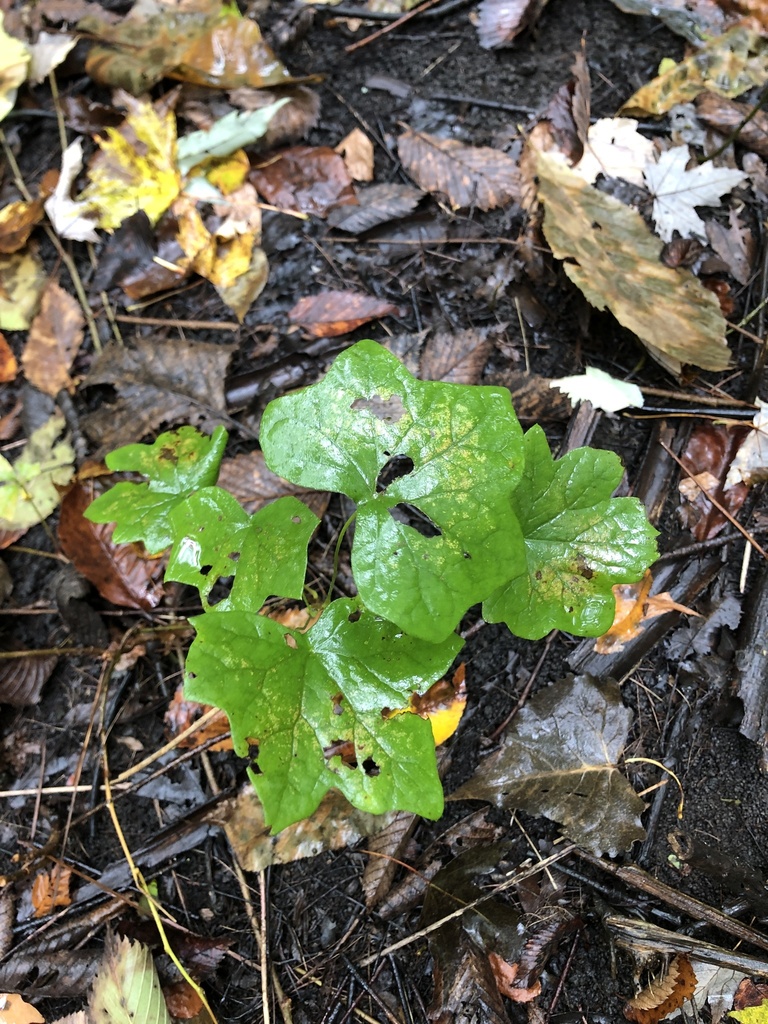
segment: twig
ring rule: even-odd
[[[239,331],[241,327],[240,323],[222,321],[188,320],[133,316],[122,314],[113,314],[114,320],[120,323],[151,326],[168,327],[178,327],[188,329]]]
[[[401,17],[364,38],[356,42],[345,47],[345,52],[350,53],[355,51],[363,47],[376,40],[387,33],[400,26],[437,4],[440,0],[425,0],[425,2],[414,8],[409,11]]]

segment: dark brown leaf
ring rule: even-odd
[[[68,491],[61,503],[58,535],[62,550],[72,562],[79,573],[92,583],[103,598],[121,607],[146,610],[156,607],[163,595],[163,588],[157,581],[162,572],[162,563],[157,559],[150,559],[137,544],[115,544],[112,539],[114,524],[93,523],[85,518],[83,513],[95,498],[105,491],[112,481],[108,478],[97,478],[76,482]]]
[[[25,657],[0,659],[0,704],[7,704],[19,708],[34,705],[39,702],[43,687],[53,672],[58,660],[56,655],[41,656],[29,655]]]
[[[298,324],[313,337],[333,337],[345,334],[372,320],[401,313],[399,308],[389,301],[353,291],[328,291],[300,299],[289,313],[290,322]]]
[[[454,209],[473,206],[485,211],[504,205],[519,196],[519,174],[516,162],[500,150],[466,145],[454,139],[444,139],[408,129],[398,140],[398,154],[406,170],[421,188],[429,192],[445,193]]]
[[[436,332],[429,337],[421,357],[420,375],[421,379],[466,384],[478,384],[484,368],[493,346],[486,331],[472,328],[455,332]]]
[[[248,513],[253,513],[281,496],[292,495],[297,497],[302,501],[321,519],[329,503],[329,493],[310,490],[291,483],[273,473],[266,465],[263,454],[259,449],[254,451],[223,460],[217,484],[234,495]]]
[[[482,0],[478,10],[478,32],[480,45],[487,50],[508,45],[522,32],[536,23],[548,1],[549,0]]]
[[[701,541],[713,538],[727,525],[728,520],[709,500],[704,491],[708,492],[732,515],[736,514],[746,499],[749,489],[745,484],[740,483],[725,490],[724,484],[728,470],[741,444],[749,432],[746,427],[730,427],[714,424],[703,424],[694,430],[682,455],[683,464],[692,476],[680,481],[680,490],[683,500],[679,509],[679,516],[684,526],[692,532],[696,540]]]
[[[760,110],[755,111],[752,105],[737,102],[711,92],[704,92],[697,97],[695,101],[697,115],[704,123],[721,134],[731,139],[739,126],[749,117],[750,119],[743,126],[735,137],[740,144],[764,157],[768,157],[768,114]]]
[[[59,98],[66,125],[72,129],[82,134],[95,135],[110,127],[117,127],[124,119],[124,114],[112,106],[91,100],[83,92],[75,95],[64,95]]]
[[[84,420],[84,427],[89,436],[108,449],[139,440],[145,435],[154,433],[162,424],[192,423],[207,431],[226,421],[225,376],[233,350],[232,346],[140,337],[132,348],[111,343],[97,356],[85,381],[85,385],[113,384],[120,396],[117,402],[103,406]]]
[[[47,284],[42,296],[40,309],[31,324],[27,342],[21,360],[27,380],[44,393],[54,397],[63,389],[74,390],[74,385],[68,373],[82,342],[85,320],[79,302],[52,279]]]
[[[249,180],[268,203],[282,209],[325,217],[330,208],[342,204],[355,204],[356,200],[353,185],[342,158],[331,147],[296,146],[284,151],[265,165],[250,172]]]
[[[357,195],[358,206],[347,204],[335,207],[328,212],[328,223],[333,227],[355,234],[361,234],[381,224],[406,216],[414,210],[425,193],[410,186],[393,183],[389,184],[374,185],[368,188],[359,190]]]
[[[598,683],[589,675],[563,679],[537,694],[520,710],[500,749],[482,762],[476,774],[453,795],[451,799],[484,799],[506,809],[518,809],[544,815],[562,824],[564,833],[577,844],[594,851],[615,854],[629,849],[633,842],[645,836],[639,817],[645,806],[616,767],[627,736],[632,713],[623,706],[618,685],[612,682]]]

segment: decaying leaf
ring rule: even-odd
[[[72,901],[69,891],[72,877],[72,868],[56,863],[50,872],[44,871],[36,875],[32,888],[31,898],[34,911],[34,917],[38,918],[46,916],[52,912],[55,907],[68,907]]]
[[[730,209],[728,226],[713,218],[706,222],[707,239],[714,250],[727,266],[735,279],[742,285],[748,284],[753,268],[757,247],[754,234],[740,219],[737,209]]]
[[[282,152],[263,166],[252,171],[248,179],[269,203],[281,209],[324,217],[332,206],[356,202],[352,181],[341,156],[329,147],[294,146]]]
[[[719,1024],[734,1004],[735,995],[745,980],[744,973],[699,960],[692,956],[691,964],[696,980],[696,988],[689,998],[697,1010],[701,1011],[705,1005],[709,1006],[712,1024]],[[669,1014],[671,1019],[680,1016],[679,1011]],[[754,984],[749,979],[748,984]]]
[[[685,145],[671,148],[660,154],[657,161],[649,163],[643,171],[647,185],[654,198],[653,216],[659,235],[668,243],[676,230],[683,237],[696,237],[706,242],[706,226],[696,212],[695,207],[720,205],[720,197],[730,191],[745,180],[746,176],[743,172],[723,167],[716,167],[710,162],[687,168],[691,158],[689,147]]]
[[[727,97],[735,97],[755,86],[762,86],[768,74],[768,38],[740,24],[714,39],[709,39],[705,45],[637,91],[621,108],[620,113],[632,116],[662,115],[677,104],[691,101],[706,90]]]
[[[631,712],[623,706],[618,685],[611,681],[600,683],[588,676],[564,679],[538,693],[519,712],[499,751],[484,760],[473,777],[452,795],[451,799],[484,799],[506,809],[520,809],[532,814],[542,814],[562,824],[565,834],[574,842],[596,852],[616,853],[630,848],[633,842],[645,836],[639,817],[645,805],[616,767],[628,734]]]
[[[27,47],[24,42],[7,33],[3,27],[4,12],[0,10],[0,122],[10,113],[15,103],[18,87],[24,82],[27,77],[30,55]]]
[[[587,184],[552,154],[538,153],[539,195],[545,207],[544,233],[556,257],[565,261],[564,271],[597,309],[608,308],[624,326],[635,332],[656,359],[677,374],[684,363],[722,371],[729,365],[729,352],[725,339],[726,324],[716,299],[688,270],[666,267],[659,261],[663,243],[650,230],[637,212]]]
[[[736,102],[713,93],[705,92],[697,97],[695,103],[696,115],[704,124],[730,139],[738,128],[735,140],[742,145],[764,157],[768,157],[768,116],[763,110],[756,110],[749,104]]]
[[[182,749],[192,749],[210,741],[217,740],[205,748],[212,752],[233,749],[228,720],[223,712],[219,711],[204,725],[181,741],[176,738],[193,725],[200,716],[212,708],[194,701],[185,700],[183,694],[183,686],[178,686],[164,716],[164,722],[167,738],[176,740],[176,745]]]
[[[289,313],[290,322],[297,324],[313,337],[333,337],[345,334],[372,320],[399,314],[399,308],[391,302],[362,293],[350,291],[328,291],[299,299]]]
[[[45,519],[58,506],[60,499],[59,488],[63,488],[72,477],[75,453],[67,440],[56,441],[65,426],[64,417],[55,414],[32,434],[13,465],[0,454],[0,529],[11,531],[28,528]]]
[[[45,1019],[39,1011],[17,994],[0,994],[0,1024],[45,1024]]]
[[[667,970],[662,977],[654,979],[624,1006],[624,1016],[637,1024],[655,1024],[671,1015],[675,1011],[680,1009],[686,1000],[692,996],[696,987],[696,978],[690,961],[686,956],[678,955],[671,962]]]
[[[672,31],[682,36],[698,48],[706,38],[720,35],[738,16],[736,10],[739,3],[728,3],[728,11],[716,0],[698,0],[692,3],[681,0],[611,0],[619,9],[631,14],[657,17]]]
[[[77,43],[77,36],[40,32],[35,42],[30,45],[29,81],[34,84],[39,84],[57,67],[62,64],[68,55]]]
[[[461,384],[478,384],[493,346],[487,330],[470,328],[453,332],[443,331],[435,331],[429,337],[422,351],[419,364],[419,375],[422,379]]]
[[[9,330],[27,330],[39,306],[41,295],[45,287],[47,278],[42,264],[37,255],[28,248],[22,251],[0,256],[0,280],[2,284],[0,291],[0,329]]]
[[[9,659],[0,659],[0,703],[19,708],[34,705],[39,702],[43,688],[56,666],[58,659],[56,655],[38,656],[31,653],[29,656]]]
[[[224,459],[221,465],[218,480],[219,485],[232,494],[248,513],[253,513],[281,496],[292,495],[297,497],[304,503],[321,519],[328,506],[329,492],[312,490],[295,485],[274,474],[266,465],[263,454],[259,449],[251,452]]]
[[[549,0],[482,0],[478,10],[478,32],[480,45],[487,50],[508,45],[522,32],[535,24]]]
[[[85,381],[85,385],[114,384],[120,396],[115,404],[104,405],[85,419],[84,426],[88,434],[105,447],[112,448],[140,439],[164,424],[177,422],[194,423],[207,430],[225,421],[226,402],[224,384],[226,370],[233,351],[232,346],[140,337],[133,347],[110,344],[97,356]]]
[[[618,585],[613,588],[616,601],[616,611],[614,622],[608,631],[595,641],[595,651],[600,654],[611,654],[620,650],[643,631],[643,623],[655,617],[673,611],[700,617],[698,612],[674,601],[669,591],[651,596],[650,591],[654,582],[649,569],[639,583]]]
[[[69,374],[69,370],[82,342],[85,320],[79,302],[55,281],[51,280],[43,293],[39,311],[31,325],[27,342],[21,358],[27,380],[39,389],[54,397],[63,389],[73,390],[74,386]]]
[[[0,383],[7,383],[12,381],[16,378],[18,371],[18,364],[13,352],[4,336],[0,332]]]
[[[719,534],[728,522],[727,517],[709,501],[707,494],[711,494],[726,511],[735,516],[746,499],[749,489],[745,484],[736,482],[726,490],[724,486],[726,475],[747,432],[744,427],[728,427],[719,424],[703,423],[693,430],[682,456],[682,462],[688,472],[678,486],[683,499],[678,514],[682,523],[698,541],[708,540]]]
[[[135,1024],[139,1021],[149,1024],[171,1024],[171,1019],[166,1006],[149,949],[140,943],[133,943],[128,939],[109,935],[93,986],[89,1002],[89,1008],[95,1024]]]
[[[750,486],[761,481],[768,479],[768,403],[758,400],[759,409],[753,420],[753,428],[741,444],[729,468],[725,483],[726,490],[730,489],[741,483]]]
[[[574,405],[582,401],[588,401],[596,408],[612,413],[628,407],[642,408],[644,404],[643,394],[637,385],[618,380],[596,367],[587,367],[584,374],[557,379],[550,381],[550,388],[556,388],[568,395]]]
[[[392,183],[374,185],[357,192],[357,205],[345,203],[334,207],[328,212],[328,223],[332,226],[351,233],[358,234],[368,231],[381,224],[406,216],[414,210],[424,195],[421,190],[409,186]]]
[[[504,152],[488,147],[478,147],[464,144],[455,139],[445,139],[408,129],[398,139],[398,154],[407,172],[423,190],[445,194],[454,209],[473,206],[485,211],[499,207],[519,197],[519,174],[516,162]]]
[[[638,122],[631,118],[601,118],[589,127],[583,155],[573,169],[591,185],[600,174],[623,179],[637,185],[643,185],[643,170],[654,151],[653,141],[637,132]]]
[[[41,221],[43,214],[43,204],[41,199],[27,201],[23,200],[11,203],[0,211],[0,253],[15,253],[25,245],[34,227]]]
[[[265,135],[272,119],[283,106],[289,102],[286,97],[252,111],[233,111],[214,123],[210,128],[190,133],[179,140],[176,147],[176,163],[182,174],[186,175],[196,166],[219,158],[226,157],[245,146],[250,145]]]
[[[335,151],[342,156],[349,175],[354,181],[368,182],[373,179],[374,161],[374,155],[373,144],[369,138],[360,128],[356,127],[335,147]]]
[[[149,558],[140,546],[132,544],[116,544],[111,537],[115,528],[111,525],[94,523],[82,515],[92,502],[108,485],[96,477],[74,483],[62,500],[58,533],[62,550],[72,562],[79,573],[92,583],[103,598],[121,607],[147,610],[156,607],[163,595],[163,587],[157,582],[163,568],[158,560]]]
[[[44,207],[54,229],[61,238],[83,241],[98,242],[99,238],[95,230],[95,224],[98,217],[98,211],[95,205],[89,201],[73,200],[71,196],[74,181],[82,168],[83,160],[82,139],[77,139],[68,146],[62,155],[62,165],[58,181],[52,194],[45,202]]]

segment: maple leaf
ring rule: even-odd
[[[742,482],[749,485],[768,479],[768,403],[758,400],[759,410],[753,419],[753,428],[739,448],[727,474],[725,485],[727,490]]]
[[[588,134],[583,156],[573,169],[591,185],[601,173],[613,177],[618,177],[637,185],[643,185],[643,170],[654,151],[653,142],[637,132],[637,121],[631,118],[602,118],[589,127]]]
[[[653,216],[659,234],[665,241],[670,242],[676,229],[682,237],[695,237],[703,241],[707,240],[705,225],[694,208],[698,206],[719,206],[721,196],[729,192],[747,178],[742,171],[716,167],[710,162],[686,169],[691,157],[689,147],[685,145],[670,149],[660,155],[657,162],[647,164],[644,171],[645,182],[654,197]]]

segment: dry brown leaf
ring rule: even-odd
[[[179,685],[165,713],[164,722],[167,738],[173,740],[191,726],[199,718],[212,707],[197,702],[184,700],[183,687]],[[233,749],[231,736],[227,735],[230,730],[228,719],[224,712],[219,711],[208,723],[177,744],[180,748],[187,749],[195,748],[220,736],[224,738],[207,748],[212,752]]]
[[[696,988],[696,978],[689,959],[682,955],[677,955],[671,962],[668,970],[664,976],[653,981],[624,1006],[624,1016],[637,1024],[657,1024],[681,1008],[686,1000],[692,996]]]
[[[197,990],[192,987],[184,978],[176,982],[163,987],[163,993],[168,1010],[175,1020],[194,1020],[204,1009],[203,1003]]]
[[[405,169],[421,188],[429,192],[439,192],[446,195],[454,209],[473,206],[485,211],[499,207],[519,197],[520,178],[516,162],[504,153],[492,148],[466,145],[454,139],[445,139],[408,129],[398,140],[398,153]]]
[[[643,630],[643,624],[653,618],[672,611],[676,611],[693,616],[700,617],[698,612],[674,601],[670,593],[666,592],[651,596],[650,592],[653,582],[651,571],[647,570],[642,580],[633,584],[615,585],[613,589],[616,605],[614,621],[610,629],[595,641],[594,651],[599,654],[612,654],[623,649],[626,643],[638,636]]]
[[[742,126],[735,137],[740,144],[764,157],[768,157],[768,115],[761,110],[755,110],[751,105],[734,101],[711,92],[705,92],[696,97],[695,103],[697,116],[707,125],[726,137],[730,140],[738,127]]]
[[[253,513],[278,498],[287,495],[292,495],[302,500],[321,519],[328,507],[329,493],[310,490],[295,485],[274,474],[266,465],[263,454],[259,449],[254,451],[223,460],[218,479],[218,484],[233,495],[248,513]]]
[[[50,872],[46,871],[37,874],[33,883],[31,897],[35,918],[47,916],[56,907],[68,907],[71,903],[70,888],[72,873],[72,869],[68,866],[56,863]]]
[[[330,208],[337,205],[356,202],[352,182],[342,158],[329,147],[296,146],[283,151],[266,164],[251,171],[248,179],[267,202],[281,209],[324,217]]]
[[[0,1024],[45,1024],[45,1018],[32,1005],[28,1003],[18,994],[0,994]]]
[[[332,208],[328,214],[328,223],[333,227],[355,234],[360,234],[389,221],[404,217],[413,211],[424,195],[422,191],[411,186],[392,183],[376,185],[357,192],[358,205],[346,204]]]
[[[420,375],[422,379],[465,384],[478,384],[493,346],[487,331],[470,328],[454,332],[440,331],[431,335],[427,341],[421,356],[420,365]]]
[[[137,544],[115,544],[112,539],[115,524],[99,524],[86,519],[83,514],[92,501],[109,486],[106,478],[93,478],[75,483],[63,498],[60,511],[58,535],[62,550],[72,562],[79,573],[94,585],[103,598],[121,607],[148,610],[157,606],[163,595],[163,589],[157,578],[162,574],[162,566],[159,560],[149,558]]]
[[[684,500],[677,512],[684,527],[691,531],[697,542],[714,538],[728,524],[728,519],[710,501],[704,491],[712,495],[732,516],[736,514],[746,499],[749,489],[744,483],[737,483],[726,490],[723,485],[729,469],[741,444],[749,432],[747,427],[728,427],[717,424],[701,424],[692,432],[681,458],[688,474],[679,484],[680,492]]]
[[[10,204],[0,211],[0,253],[12,253],[17,251],[25,245],[33,229],[43,219],[43,199],[28,201],[18,201]]]
[[[291,86],[265,90],[257,90],[249,88],[236,89],[229,92],[229,100],[235,107],[245,110],[255,110],[273,103],[280,98],[288,98],[289,102],[280,108],[271,119],[267,130],[260,143],[266,151],[270,151],[282,146],[292,145],[308,135],[309,131],[318,124],[320,111],[320,98],[317,93],[305,86]]]
[[[18,364],[14,354],[7,342],[4,335],[0,332],[0,383],[7,383],[12,381],[16,378],[18,371]]]
[[[517,964],[511,964],[491,950],[488,957],[500,994],[514,1002],[526,1003],[536,998],[541,992],[541,983],[538,979],[531,987],[522,987],[515,984],[519,969]]]
[[[522,32],[535,24],[549,0],[482,0],[478,10],[478,32],[480,45],[486,49],[502,47],[508,45]]]
[[[727,226],[714,219],[706,221],[707,239],[717,254],[725,263],[736,280],[743,285],[747,284],[751,276],[757,248],[755,237],[751,230],[741,222],[738,213],[734,208],[729,213],[729,221]]]
[[[27,342],[21,360],[27,380],[40,390],[53,397],[64,389],[71,391],[75,388],[68,372],[82,343],[85,320],[79,302],[52,279],[47,285],[42,296],[40,308],[31,325]]]
[[[299,325],[313,337],[333,337],[345,334],[372,320],[400,314],[399,308],[391,302],[362,293],[350,291],[326,291],[313,296],[307,296],[300,299],[288,314],[291,322]]]
[[[342,156],[349,175],[355,181],[368,182],[373,180],[374,166],[374,151],[373,144],[369,138],[360,128],[356,126],[335,148],[335,152]]]
[[[0,659],[0,703],[19,708],[34,705],[39,702],[43,687],[53,672],[58,660],[56,655],[38,656],[31,654],[25,657]]]

